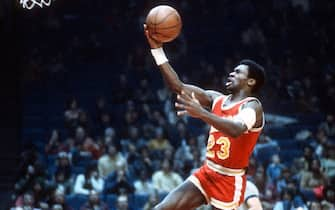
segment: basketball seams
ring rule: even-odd
[[[182,26],[182,22],[179,14],[175,9],[168,6],[158,6],[150,11],[146,19],[147,26],[149,31],[149,35],[158,40],[164,42],[168,42],[176,38],[179,34],[181,30]]]
[[[173,10],[169,13],[163,18],[158,22],[155,23],[155,25],[158,25],[162,23],[169,17],[173,14],[175,14],[175,10],[174,12]],[[155,22],[157,20],[155,16]]]
[[[157,18],[159,13],[159,11],[158,9],[155,15],[154,21],[156,21]],[[156,25],[158,24],[154,23],[153,22],[154,30],[155,34],[156,32]]]
[[[161,30],[165,30],[174,28],[178,28],[178,25],[180,28],[181,24],[179,23],[171,26],[165,27],[157,27],[157,29]]]

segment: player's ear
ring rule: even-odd
[[[256,80],[253,78],[249,78],[247,82],[248,85],[250,86],[254,86],[256,84]]]

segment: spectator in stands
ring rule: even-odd
[[[325,210],[334,210],[335,208],[335,189],[334,180],[333,183],[331,183],[323,189],[323,198],[321,200],[322,209]]]
[[[81,109],[79,106],[76,98],[71,98],[68,103],[66,109],[64,113],[65,120],[65,124],[66,126],[69,130],[70,134],[72,134],[74,130],[78,125],[79,116],[81,111]]]
[[[58,204],[54,204],[51,206],[51,210],[63,210],[63,209],[62,205]]]
[[[128,167],[129,174],[131,174],[131,176],[135,178],[136,177],[139,175],[140,171],[142,171],[141,165],[139,164],[141,159],[141,157],[135,145],[131,143],[129,143],[127,147],[128,147],[128,151],[126,154],[126,159]]]
[[[273,204],[275,200],[275,190],[274,185],[267,181],[268,177],[267,178],[266,174],[263,164],[262,166],[261,164],[257,166],[254,176],[252,178],[253,182],[257,187],[259,190],[261,200],[264,207],[265,210],[266,208],[267,207],[272,208]]]
[[[308,170],[306,169],[305,168],[305,162],[303,158],[295,158],[290,168],[291,170],[291,177],[296,183],[300,183],[301,178],[303,174]]]
[[[135,148],[140,148],[141,146],[146,145],[147,142],[148,141],[141,137],[139,132],[140,132],[138,127],[134,126],[129,126],[126,138],[122,138],[120,141],[122,149],[122,153],[125,154],[130,151],[128,150],[128,145],[131,144],[135,146],[137,147]]]
[[[307,206],[309,208],[307,209],[314,210],[322,210],[321,205],[321,203],[317,201],[310,201]]]
[[[83,143],[82,147],[81,148],[80,154],[86,156],[84,155],[91,157],[95,160],[99,159],[103,154],[104,152],[104,146],[101,142],[97,142],[97,141],[90,137],[87,137]]]
[[[128,196],[126,195],[119,195],[117,198],[116,206],[116,210],[132,210],[134,209],[130,208]]]
[[[88,136],[85,129],[83,127],[79,126],[78,126],[74,128],[75,132],[74,139],[75,146],[80,150],[84,143],[84,142]]]
[[[257,145],[256,143],[253,153],[257,158],[258,152],[258,151],[263,150],[271,149],[272,150],[277,147],[278,147],[278,145],[277,141],[273,139],[269,136],[264,134],[265,133],[261,133],[258,140]]]
[[[104,136],[104,145],[114,144],[115,142],[116,132],[115,134],[115,129],[111,127],[107,127],[103,132]]]
[[[126,195],[133,194],[135,190],[135,189],[133,185],[132,178],[129,174],[125,168],[121,168],[116,171],[108,176],[105,181],[104,189],[104,193],[109,193],[121,195]]]
[[[49,209],[49,204],[46,202],[40,202],[39,205],[40,210],[49,210],[50,208]]]
[[[280,158],[278,154],[274,154],[271,159],[271,162],[266,169],[266,174],[268,178],[268,181],[275,185],[278,179],[281,175],[282,171],[285,167],[280,161]]]
[[[335,145],[330,145],[324,149],[326,149],[325,154],[326,155],[322,158],[321,159],[321,165],[323,170],[325,174],[328,178],[330,180],[331,180],[335,179]]]
[[[321,168],[320,161],[317,159],[313,159],[309,169],[306,173],[305,172],[301,178],[300,184],[300,188],[306,197],[313,198],[314,196],[319,197],[321,196],[319,190],[323,188],[327,183],[327,178],[323,172]]]
[[[330,145],[329,137],[328,137],[323,129],[318,129],[316,133],[316,144],[314,149],[315,153],[314,151],[315,154],[319,159],[324,156],[326,146],[327,147],[329,143]]]
[[[122,153],[117,150],[115,145],[113,144],[111,144],[107,146],[107,154],[106,154],[99,158],[98,163],[98,167],[99,173],[101,177],[105,178],[110,174],[122,168],[127,168],[127,163],[125,158],[122,154]]]
[[[192,152],[195,149],[197,149],[197,142],[195,138],[196,137],[190,137],[186,139],[183,139],[181,143],[181,144],[177,149],[175,153],[174,159],[176,163],[182,165],[184,161],[189,160],[193,160],[194,158]]]
[[[94,190],[98,192],[98,193],[102,192],[104,185],[104,181],[100,176],[98,172],[97,168],[95,164],[86,165],[85,174],[78,174],[75,181],[73,193],[78,194],[89,195],[89,191]]]
[[[61,210],[74,210],[73,208],[66,203],[65,194],[63,192],[56,190],[55,189],[52,193],[51,198],[49,202],[49,206],[51,206],[53,210],[54,209],[60,209],[59,205],[61,206]]]
[[[62,142],[59,131],[57,129],[53,129],[51,132],[51,134],[48,140],[48,142],[45,146],[45,153],[49,155],[53,155],[57,154],[62,151],[68,151],[69,148]]]
[[[155,190],[152,183],[151,178],[148,173],[147,171],[143,170],[140,173],[139,178],[134,181],[135,193],[135,194],[144,195],[150,195],[154,193],[155,191]]]
[[[108,208],[107,204],[100,200],[99,193],[94,190],[91,190],[88,197],[88,201],[81,206],[80,209],[81,210],[108,210]]]
[[[128,79],[132,77],[126,77],[128,76],[124,73],[120,73],[119,76],[118,82],[117,83],[114,87],[116,88],[112,90],[113,99],[112,97],[112,99],[114,104],[123,104],[127,102],[129,100],[134,98],[133,95],[134,92],[130,81]]]
[[[310,166],[313,159],[317,157],[315,156],[313,147],[309,145],[305,145],[307,146],[304,146],[303,151],[303,156],[301,157],[296,159],[296,161],[300,162],[304,164],[303,169],[305,170],[309,170],[309,166]]]
[[[320,123],[318,127],[318,129],[320,129],[324,131],[326,135],[330,137],[334,137],[335,139],[335,122],[334,115],[329,113],[326,116],[326,120]]]
[[[146,146],[143,146],[138,149],[139,151],[139,155],[138,159],[134,162],[133,163],[131,167],[133,167],[135,172],[137,175],[140,174],[140,171],[145,171],[151,176],[153,172],[156,167],[156,163],[158,160],[153,158],[149,150]]]
[[[302,210],[307,210],[307,208],[305,205],[301,205],[301,204],[295,202],[294,197],[294,192],[288,189],[284,189],[281,194],[281,196],[280,200],[275,203],[273,210],[293,210],[298,208]]]
[[[126,106],[126,110],[124,114],[124,121],[125,121],[123,125],[125,125],[125,128],[127,128],[131,125],[137,126],[139,122],[139,111],[137,109],[133,100],[128,100]],[[122,133],[126,133],[127,132],[126,130]]]
[[[155,131],[155,137],[149,141],[147,145],[150,151],[153,152],[158,155],[161,155],[163,150],[167,149],[172,147],[168,139],[165,137],[163,128],[161,127],[157,127]]]
[[[78,126],[83,127],[87,133],[92,133],[93,131],[93,126],[91,121],[86,111],[82,110],[79,114],[78,121]]]
[[[181,144],[177,149],[173,157],[174,161],[175,170],[184,178],[188,177],[192,173],[190,173],[192,169],[195,169],[201,166],[200,153],[198,147],[196,138],[192,136],[189,136],[186,140],[184,139]]]
[[[72,182],[71,176],[72,170],[72,166],[70,154],[69,154],[65,152],[59,152],[56,161],[55,177],[56,182],[64,187],[65,192],[67,192],[69,185],[71,186],[73,181]]]
[[[109,113],[107,105],[106,98],[104,96],[100,96],[96,98],[95,105],[95,109],[93,115],[93,119],[95,123],[96,125],[97,123],[97,127],[100,127],[102,125],[98,125],[103,122],[101,117],[103,114],[107,114]],[[109,121],[108,123],[110,126],[111,121]]]
[[[72,178],[66,178],[66,174],[62,171],[56,171],[54,175],[54,177],[52,183],[58,191],[62,191],[63,193],[67,195],[71,193],[73,189],[72,190],[73,183]]]
[[[276,190],[279,195],[283,189],[287,188],[288,182],[291,181],[291,174],[289,168],[286,167],[282,169],[281,175],[277,181],[276,186]]]
[[[150,194],[149,197],[148,201],[145,204],[143,208],[143,210],[152,210],[154,207],[155,206],[159,203],[159,197],[158,193],[154,192]]]
[[[16,210],[17,209],[21,209],[26,210],[24,209],[31,210],[37,210],[37,209],[35,205],[35,201],[36,201],[32,193],[28,192],[24,193],[24,194],[22,198],[22,201],[17,201],[15,205],[16,206],[10,209]]]
[[[44,165],[38,160],[38,156],[37,152],[33,149],[34,150],[30,150],[23,152],[21,163],[21,166],[19,166],[19,170],[18,179],[15,184],[14,187],[14,199],[20,200],[21,199],[23,194],[28,191],[32,191],[35,183],[39,180],[46,180],[46,175]]]
[[[112,124],[112,118],[110,113],[106,112],[102,113],[98,116],[98,121],[96,125],[96,129],[95,133],[98,135],[102,135],[105,134],[107,129],[110,128],[114,130]],[[115,136],[115,133],[114,134]]]
[[[47,199],[48,184],[46,179],[41,177],[39,178],[34,179],[32,186],[32,192],[34,200],[35,201],[34,206],[37,207],[39,206],[40,202],[45,202]]]
[[[135,93],[135,99],[140,103],[152,103],[156,101],[156,98],[152,88],[149,85],[148,79],[144,78],[140,80],[140,84]]]
[[[304,207],[307,205],[305,201],[306,201],[306,199],[301,192],[297,184],[297,183],[292,180],[289,180],[285,189],[290,190],[293,194],[294,206],[295,208],[302,207],[306,208]]]
[[[152,180],[154,188],[159,192],[157,193],[167,193],[171,191],[176,187],[183,182],[183,180],[181,176],[172,170],[172,161],[168,159],[164,159],[161,164],[161,170],[155,172],[152,176]]]

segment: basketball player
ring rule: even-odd
[[[193,209],[204,204],[210,204],[213,209],[229,210],[237,209],[244,199],[244,193],[246,185],[246,170],[250,156],[260,133],[264,125],[264,116],[262,107],[260,101],[253,96],[259,91],[263,84],[265,79],[264,69],[258,64],[250,60],[242,60],[233,70],[227,78],[226,89],[230,91],[230,95],[224,95],[216,91],[205,90],[199,87],[183,83],[169,63],[165,55],[163,48],[163,44],[151,38],[145,24],[144,29],[145,35],[151,48],[151,52],[168,87],[177,94],[177,101],[175,104],[179,116],[186,115],[203,120],[211,126],[209,134],[205,164],[178,187],[167,195],[162,202],[157,205],[153,210],[186,210]]]
[[[246,188],[244,197],[244,201],[242,205],[237,209],[239,210],[261,210],[263,209],[259,197],[259,192],[255,184],[248,180],[246,184]]]

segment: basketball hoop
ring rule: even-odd
[[[30,10],[36,6],[34,5],[40,6],[38,7],[43,8],[43,6],[50,6],[52,0],[20,0],[20,4],[21,4],[23,8]]]

